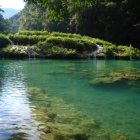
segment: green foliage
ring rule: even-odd
[[[104,45],[104,47],[103,51],[106,56],[110,58],[114,58],[112,57],[116,56],[117,47],[115,45],[107,46],[109,45]]]
[[[78,53],[82,53],[86,51],[88,52],[96,50],[96,45],[91,41],[77,38],[61,37],[61,36],[59,37],[52,36],[48,37],[45,43],[47,47],[47,44],[51,44],[53,46],[57,46],[69,49],[75,49]]]
[[[98,44],[102,46],[111,46],[114,45],[110,42],[102,40],[97,38],[93,38],[86,36],[83,37],[86,39],[91,40],[96,44]]]
[[[19,29],[20,24],[20,20],[21,12],[18,13],[14,15],[10,18],[9,19],[9,25],[10,23],[9,27],[10,25],[10,32],[15,33],[17,33]]]
[[[24,9],[22,10],[20,18],[20,25],[19,30],[46,30],[48,25],[47,24],[43,24],[49,22],[47,21],[48,17],[47,19],[47,13],[45,12],[46,10],[38,5],[36,4],[26,4]]]
[[[69,18],[67,14],[65,14],[65,20],[62,20],[62,19],[59,15],[59,21],[55,22],[55,16],[56,17],[58,16],[58,12],[57,14],[56,12],[52,10],[53,11],[48,11],[48,9],[46,9],[40,6],[39,3],[33,4],[35,3],[26,3],[26,5],[24,9],[22,10],[20,20],[20,26],[19,30],[21,31],[22,30],[40,30],[57,31],[67,31]],[[54,22],[51,21],[51,19],[54,20]],[[55,15],[51,17],[50,15]]]
[[[131,46],[124,46],[118,45],[120,46],[115,45],[112,43],[96,38],[92,38],[87,36],[83,36],[78,34],[65,33],[59,32],[54,32],[50,33],[47,31],[23,31],[18,34],[9,34],[8,37],[13,41],[15,45],[20,45],[20,46],[4,48],[3,51],[5,55],[16,57],[17,56],[19,57],[20,55],[24,57],[28,56],[27,51],[27,46],[35,45],[34,46],[34,51],[37,56],[39,57],[68,58],[86,58],[97,49],[97,44],[103,47],[103,49],[101,52],[97,52],[97,57],[104,58],[105,56],[108,58],[125,58],[127,59],[131,57],[134,58],[140,58],[140,50]],[[7,43],[5,46],[10,43],[8,41],[5,36],[0,35],[0,42],[2,42],[6,41]]]
[[[113,45],[109,46],[104,45],[103,52],[106,56],[108,58],[114,58],[115,57],[120,58],[124,58],[129,59],[131,57],[135,59],[140,58],[140,50],[131,46],[132,47],[128,46],[125,46],[121,45],[117,46]],[[100,57],[100,54],[99,55]]]
[[[58,37],[62,37],[75,38],[79,38],[79,39],[83,37],[79,34],[66,33],[58,32],[53,32],[49,35],[57,37],[58,35]]]
[[[16,35],[9,35],[9,38],[13,41],[15,45],[33,45],[39,42],[39,41],[43,41],[47,39],[46,38],[49,36],[45,36],[41,35],[40,36],[34,35],[30,36],[26,35],[20,35],[14,34]]]
[[[72,56],[70,57],[77,55],[77,54],[76,50],[72,49],[69,49],[61,47],[54,46],[54,47],[48,49],[48,55],[51,56],[59,57],[57,56],[62,57],[60,56],[65,57]]]
[[[114,2],[107,2],[105,5],[106,7],[111,8],[116,8],[117,4]]]
[[[140,58],[140,50],[136,48],[130,47],[131,46],[127,47],[129,46],[123,46],[121,45],[117,47],[117,50],[118,56],[124,57],[128,57],[132,56],[132,58]]]
[[[19,35],[25,35],[29,36],[36,35],[49,35],[49,32],[47,31],[21,31],[20,30]]]
[[[0,34],[0,48],[6,47],[6,46],[10,44],[10,43],[6,37],[4,35]]]
[[[92,41],[91,37],[90,39],[77,34],[65,33],[53,32],[49,34],[45,41],[41,41],[37,43],[37,45],[36,50],[37,54],[45,56],[60,56],[60,53],[63,56],[70,56],[72,57],[85,53],[87,54],[95,50],[96,50],[96,44]],[[39,35],[38,38],[40,37]],[[32,36],[34,36],[33,34]]]
[[[107,40],[114,43],[119,44],[129,45],[131,43],[135,47],[139,48],[139,42],[140,30],[139,25],[140,21],[140,17],[139,15],[140,11],[139,0],[26,0],[24,1],[29,2],[23,11],[23,14],[21,18],[21,29],[32,30],[44,30],[46,29],[50,31],[57,31],[77,33],[84,35],[86,35],[97,38],[100,38],[104,40]]]
[[[22,46],[18,47],[20,46],[15,46],[13,47],[9,46],[3,49],[3,53],[4,57],[9,58],[27,58],[28,57],[27,48],[28,47]]]

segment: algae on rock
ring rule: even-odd
[[[89,81],[91,82],[88,83],[93,84],[98,84],[102,83],[105,84],[109,84],[121,81],[122,80],[123,80],[129,83],[130,81],[137,82],[140,80],[140,71],[136,69],[132,69],[132,70],[115,71],[114,73],[114,71],[106,73],[102,73],[99,75],[97,76],[96,74],[96,78],[95,78]]]
[[[86,115],[79,111],[73,106],[65,103],[62,99],[54,97],[49,97],[45,91],[41,89],[32,87],[28,89],[28,93],[30,101],[35,107],[33,111],[35,115],[35,119],[41,123],[39,126],[39,130],[41,133],[41,138],[45,140],[99,140],[97,139],[102,140],[100,139],[107,140],[115,140],[111,138],[111,133],[106,131],[102,126],[93,119],[89,119]],[[49,107],[48,105],[49,102]]]

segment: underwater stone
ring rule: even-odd
[[[138,70],[128,70],[124,71],[111,72],[105,73],[101,73],[98,75],[95,76],[97,77],[89,81],[90,84],[101,84],[99,83],[109,84],[117,82],[121,80],[132,81],[139,81],[140,79],[140,71]]]
[[[47,92],[44,90],[39,88],[33,87],[31,87],[27,89],[27,92],[31,94],[45,94]]]
[[[18,132],[20,133],[13,134],[9,140],[26,140],[27,134],[22,132]]]
[[[92,84],[96,84],[103,83],[108,84],[116,82],[122,79],[119,77],[98,77],[100,78],[96,78],[90,81],[89,83]]]
[[[106,133],[103,132],[105,132],[101,125],[93,119],[89,119],[86,115],[76,109],[75,109],[73,105],[66,104],[61,98],[52,97],[47,96],[47,98],[45,98],[46,94],[42,94],[42,91],[42,89],[35,88],[31,88],[30,92],[37,93],[35,97],[34,95],[36,94],[31,94],[32,99],[32,102],[36,107],[34,111],[34,112],[36,115],[36,119],[39,121],[44,122],[44,128],[39,129],[41,130],[46,134],[41,135],[41,139],[43,136],[45,140],[45,137],[50,138],[47,140],[118,140],[120,139],[111,139],[110,135]],[[42,100],[38,100],[37,101],[35,100],[39,98],[41,98],[45,99],[45,102],[40,101]],[[51,105],[51,106],[47,108],[47,101],[49,103],[50,101]],[[126,140],[121,138],[120,140],[121,140]],[[41,94],[37,94],[40,93],[41,93]]]
[[[46,105],[47,107],[51,107],[51,103],[49,102],[47,102]]]
[[[100,124],[95,121],[91,120],[85,120],[87,121],[83,120],[80,125],[84,128],[88,129],[86,130],[91,130],[100,129]]]
[[[132,139],[117,133],[115,134],[113,134],[110,136],[111,140],[132,140]]]
[[[89,140],[113,140],[111,139],[110,139],[109,135],[101,135],[99,136],[94,136]],[[118,140],[117,138],[116,140]]]
[[[76,134],[76,133],[71,134],[73,133],[67,134],[69,133],[65,133],[55,132],[53,136],[53,140],[88,140],[88,136],[85,134],[81,134],[83,133],[79,134],[81,133],[77,134],[79,133]]]
[[[44,131],[46,133],[51,133],[52,132],[52,128],[48,126],[47,126]]]
[[[47,113],[47,115],[51,120],[52,118],[52,120],[56,118],[57,114],[53,113],[49,113],[51,112]]]

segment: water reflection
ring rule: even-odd
[[[0,77],[1,81],[0,90],[0,139],[3,140],[18,139],[22,140],[23,139],[27,139],[34,140],[34,139],[38,140],[40,139],[40,135],[38,131],[37,130],[37,122],[33,119],[31,111],[33,110],[30,108],[28,99],[26,95],[26,86],[24,82],[23,82],[25,77],[24,76],[22,72],[22,65],[19,64],[21,63],[7,63],[4,65],[0,65],[0,71],[1,69]]]

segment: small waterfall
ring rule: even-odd
[[[34,58],[35,60],[35,57],[34,46],[29,46],[27,49],[28,54],[29,58],[29,59]]]
[[[93,56],[96,61],[97,55],[97,53],[99,53],[103,51],[103,47],[101,47],[101,46],[97,44],[96,47],[98,48],[92,52],[87,55],[90,57],[92,57]]]
[[[118,54],[116,52],[112,50],[112,53],[115,60],[115,56]]]
[[[95,59],[96,59],[96,55],[97,51],[96,50],[88,54],[89,58],[93,56],[94,58]]]
[[[130,43],[130,53],[129,60],[130,60],[134,59],[132,57],[132,45]]]
[[[6,37],[9,42],[10,42],[12,48],[14,45],[14,44],[12,40],[10,38]]]
[[[101,47],[101,46],[97,44],[97,52],[99,53],[103,51],[103,47]]]

